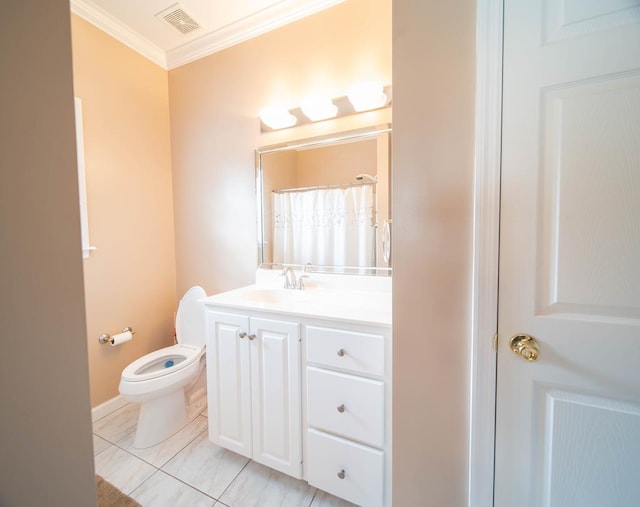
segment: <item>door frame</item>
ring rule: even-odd
[[[476,86],[474,168],[474,197],[473,274],[470,367],[470,404],[468,492],[468,507],[493,507],[494,495],[494,479],[496,408],[498,306],[499,250],[502,106],[503,48],[503,0],[477,0],[476,13]]]

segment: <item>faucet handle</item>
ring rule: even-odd
[[[295,272],[291,266],[286,266],[280,275],[284,277],[284,289],[293,289],[297,288],[296,277]]]
[[[303,274],[299,275],[298,280],[298,287],[296,287],[300,290],[302,290],[305,288],[303,279],[305,278],[309,278],[311,277],[303,272]]]

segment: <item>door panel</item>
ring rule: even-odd
[[[639,0],[589,1],[505,0],[502,170],[495,506],[636,506],[640,497],[640,369],[637,365],[640,354],[640,6]],[[529,364],[511,352],[510,337],[522,333],[533,335],[539,343],[540,357]]]
[[[544,5],[544,42],[549,43],[564,39],[572,38],[617,27],[625,24],[637,22],[640,17],[640,6],[636,0],[607,0],[606,2],[598,0],[545,0]]]
[[[251,345],[252,412],[254,433],[253,452],[254,460],[297,478],[302,477],[301,456],[301,422],[300,335],[300,324],[269,319],[251,318],[251,334],[256,336]]]
[[[640,270],[636,269],[640,255],[640,238],[638,234],[640,187],[640,121],[640,71],[578,82],[542,90],[542,118],[541,181],[539,238],[541,255],[538,268],[538,313],[576,313],[588,316],[610,316],[640,318]]]
[[[249,340],[239,338],[241,332],[246,333],[249,328],[249,320],[246,316],[213,312],[209,312],[207,353],[207,380],[208,396],[210,401],[208,410],[210,433],[210,439],[215,443],[248,457],[252,455],[250,371]]]
[[[575,505],[588,506],[613,506],[636,505],[640,496],[640,484],[636,470],[640,453],[640,439],[628,437],[632,435],[640,435],[640,407],[636,404],[631,404],[581,393],[559,390],[552,387],[535,385],[536,399],[540,404],[539,438],[543,443],[539,459],[541,483],[541,504],[563,506]]]

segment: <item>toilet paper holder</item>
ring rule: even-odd
[[[112,336],[106,333],[104,333],[99,336],[99,343],[102,344],[108,343],[113,344],[113,340]],[[128,327],[123,328],[122,333],[130,332],[132,335],[136,333],[135,332],[132,328],[133,327],[128,326]]]

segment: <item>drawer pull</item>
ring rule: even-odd
[[[256,337],[256,335],[254,334],[249,334],[248,336],[249,340],[253,341]]]
[[[339,348],[337,351],[337,355],[340,357],[346,356],[345,355],[345,350],[343,348]]]
[[[343,404],[341,404],[337,406],[337,411],[341,413],[344,413],[345,411],[345,405]]]
[[[247,336],[247,333],[243,331],[239,333],[239,338],[243,339],[244,338]]]
[[[346,470],[342,469],[337,473],[337,477],[342,480],[345,479],[346,475],[345,471]]]

